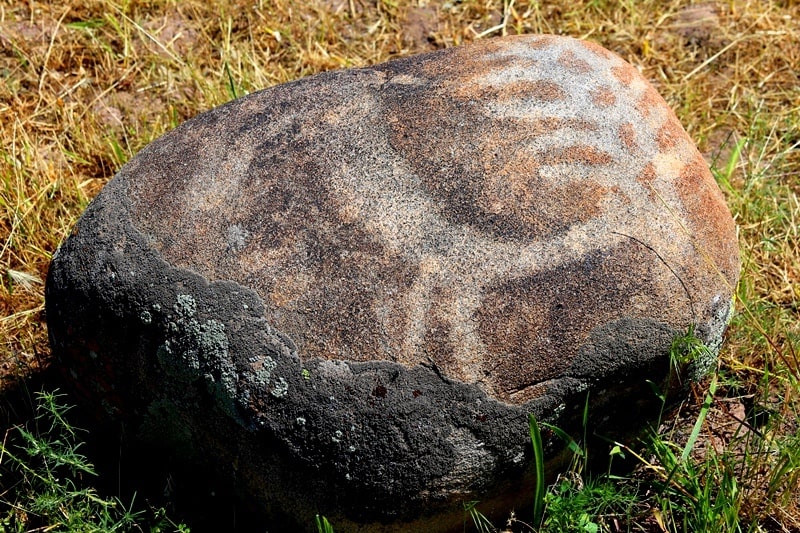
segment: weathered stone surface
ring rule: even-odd
[[[417,527],[446,529],[462,519],[461,501],[478,499],[506,513],[516,500],[531,501],[521,484],[530,479],[526,413],[569,428],[578,419],[588,390],[594,407],[591,425],[613,432],[637,408],[654,400],[644,382],[667,376],[670,340],[691,325],[713,347],[721,342],[739,269],[734,223],[706,164],[666,103],[630,64],[597,45],[563,37],[531,36],[495,40],[390,62],[371,68],[330,72],[258,92],[198,116],[146,147],[103,189],[54,258],[47,286],[47,312],[54,352],[85,394],[146,439],[159,440],[200,464],[206,459],[232,476],[265,511],[294,517],[307,527],[317,511],[333,519],[338,529]]]

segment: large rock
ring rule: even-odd
[[[462,520],[461,500],[479,500],[503,512],[532,496],[519,488],[531,478],[527,413],[574,430],[588,392],[593,406],[590,427],[614,433],[618,422],[644,423],[630,414],[656,400],[645,384],[668,376],[670,341],[689,327],[715,349],[721,341],[739,268],[733,220],[705,162],[664,101],[631,65],[597,45],[564,37],[528,36],[482,42],[365,68],[326,73],[252,94],[196,117],[150,145],[126,165],[93,202],[53,260],[47,287],[47,312],[53,351],[84,395],[145,440],[156,440],[197,465],[211,464],[232,478],[261,510],[310,526],[316,511],[328,515],[342,532],[364,524],[374,529],[446,529]],[[551,456],[563,444],[548,437]],[[699,373],[714,361],[695,361]]]

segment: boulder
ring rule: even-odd
[[[486,513],[530,505],[533,469],[526,415],[575,431],[589,395],[590,429],[615,434],[645,424],[644,412],[657,401],[646,381],[663,382],[670,373],[670,343],[689,328],[713,349],[682,371],[700,375],[712,365],[728,319],[740,264],[733,220],[706,163],[664,100],[633,66],[596,44],[557,36],[522,36],[492,40],[397,60],[373,67],[324,73],[248,95],[193,118],[146,147],[100,192],[54,257],[45,289],[52,351],[80,395],[144,442],[157,443],[189,463],[235,480],[243,499],[271,519],[311,528],[316,512],[328,516],[339,531],[445,530],[462,527],[463,501],[480,500]],[[547,434],[548,457],[557,458],[564,442]]]

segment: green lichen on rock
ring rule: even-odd
[[[191,351],[178,349],[173,349],[173,341],[167,339],[164,343],[157,348],[156,356],[160,364],[167,374],[183,382],[189,382],[193,381],[199,377],[200,369],[200,363],[196,353]]]
[[[277,398],[281,398],[285,397],[288,393],[289,386],[286,380],[282,377],[278,377],[270,392],[273,397]]]
[[[175,313],[174,320],[167,323],[167,338],[157,349],[157,359],[167,374],[183,382],[190,382],[202,378],[206,383],[208,392],[213,396],[217,406],[227,413],[236,416],[234,397],[236,398],[238,374],[228,352],[229,344],[224,324],[218,320],[212,319],[201,322],[196,318],[197,310],[197,303],[191,295],[179,294],[173,307]]]
[[[273,376],[274,372],[278,365],[276,361],[270,356],[251,358],[251,371],[247,372],[245,379],[250,387],[257,390],[269,390],[270,394],[275,398],[283,398],[288,394],[289,384],[287,380],[281,376]]]
[[[252,371],[248,373],[246,378],[249,384],[257,388],[266,388],[271,380],[273,372],[277,366],[277,362],[270,356],[266,356],[252,359],[251,364]]]
[[[177,300],[173,308],[177,315],[183,318],[190,318],[196,315],[196,302],[191,295],[183,294],[179,294],[176,299]]]

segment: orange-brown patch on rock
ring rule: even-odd
[[[612,60],[616,55],[605,48],[596,43],[589,41],[581,40],[577,42],[591,52],[596,55],[606,60]]]
[[[631,65],[626,63],[626,64],[619,66],[612,67],[611,70],[612,75],[620,81],[623,85],[629,86],[632,82],[635,79],[639,76],[639,72]]]
[[[715,182],[703,157],[698,152],[693,161],[682,168],[676,184],[677,192],[689,217],[690,227],[696,241],[703,243],[700,254],[708,257],[724,276],[729,283],[733,283],[737,278],[739,267],[735,226],[728,207],[722,194]]]
[[[666,108],[668,107],[663,99],[657,91],[653,87],[648,85],[647,88],[635,105],[636,108],[642,116],[647,117],[649,116],[654,108]]]
[[[442,83],[444,87],[455,99],[488,101],[493,99],[508,100],[518,95],[527,95],[536,89],[536,84],[522,81],[485,85],[484,78],[493,72],[505,70],[509,66],[530,69],[537,69],[537,63],[532,60],[524,60],[507,56],[493,57],[489,60],[482,57],[477,61],[468,54],[461,54],[465,57],[454,60],[455,65],[446,64],[438,68],[434,65],[426,66],[426,71],[433,79]]]
[[[630,149],[636,148],[637,146],[635,139],[635,133],[632,123],[625,123],[620,126],[618,131],[620,139],[625,146]]]
[[[496,54],[506,49],[507,44],[490,40],[485,42],[485,47],[468,46],[446,49],[435,59],[416,66],[421,68],[421,72],[412,72],[416,76],[421,75],[432,81],[451,83],[458,79],[460,87],[480,87],[478,80],[490,73],[506,70],[507,67],[519,65],[520,59],[513,56]]]
[[[659,128],[656,138],[660,150],[665,151],[673,147],[681,140],[686,138],[686,134],[678,120],[670,111],[670,115],[666,122]]]
[[[478,202],[487,213],[520,216],[534,205],[537,199],[538,184],[538,172],[539,166],[535,157],[527,153],[518,153],[512,158],[498,155],[497,161],[492,161],[487,165],[484,182]]]
[[[601,107],[606,107],[614,105],[616,101],[616,96],[613,91],[606,87],[602,88],[596,88],[592,90],[590,94],[592,101],[596,106]]]
[[[655,167],[652,163],[648,163],[644,168],[640,174],[636,177],[636,181],[642,185],[647,191],[649,200],[652,201],[656,200],[657,196],[653,187],[653,183],[657,177],[657,173]]]
[[[569,165],[574,164],[598,165],[610,162],[611,156],[589,146],[577,145],[542,153],[535,153],[528,149],[525,137],[535,135],[527,125],[528,121],[504,120],[501,132],[513,132],[520,127],[523,138],[515,141],[502,134],[489,137],[481,146],[483,165],[483,176],[476,202],[484,213],[499,216],[520,228],[528,228],[531,237],[556,233],[578,223],[585,222],[599,213],[600,205],[608,190],[593,180],[582,181],[578,184],[571,182],[559,185],[542,178],[539,173],[544,166],[559,164]],[[535,121],[533,130],[541,129],[548,133],[565,124],[558,118],[543,124]],[[575,186],[582,188],[579,196],[575,194]]]
[[[516,129],[523,128],[531,138],[537,137],[565,127],[565,120],[557,117],[543,117],[535,120],[525,119],[504,119],[499,121],[501,128],[505,124]]]
[[[538,176],[538,164],[534,158],[520,160],[519,156],[503,167],[499,173],[492,178],[487,177],[486,184],[478,202],[485,212],[497,215],[531,230],[532,236],[551,235],[565,230],[573,225],[583,223],[599,215],[601,203],[608,194],[609,189],[592,180],[581,181],[578,185],[574,182],[559,186],[548,183]],[[576,195],[576,189],[581,191]]]
[[[543,135],[550,134],[557,130],[574,130],[592,132],[600,130],[600,125],[595,122],[583,119],[575,118],[559,118],[550,116],[533,119],[505,118],[496,120],[500,131],[508,131],[512,129],[520,132],[524,139],[529,140]]]
[[[579,73],[585,73],[591,71],[591,67],[588,62],[577,57],[573,51],[567,50],[560,55],[558,62],[565,67]]]
[[[546,152],[541,154],[540,159],[541,163],[545,165],[576,164],[580,164],[594,166],[612,163],[613,159],[611,155],[599,149],[589,145],[571,145],[563,148],[555,148]]]
[[[597,122],[593,122],[585,119],[573,118],[566,119],[561,119],[562,126],[560,127],[566,128],[573,129],[581,131],[598,131],[602,128]]]
[[[564,90],[557,84],[553,82],[536,80],[537,81],[519,81],[507,83],[500,85],[494,85],[481,90],[481,98],[488,101],[497,101],[502,103],[532,97],[538,100],[548,102],[563,99],[567,96]]]
[[[592,180],[583,181],[577,186],[573,183],[557,187],[545,187],[538,190],[538,194],[549,200],[554,207],[546,210],[552,220],[558,220],[570,226],[574,224],[584,223],[600,214],[600,206],[603,200],[608,194],[610,189]],[[576,188],[580,190],[580,194],[576,194]],[[530,209],[526,216],[530,216]]]
[[[359,219],[360,212],[359,208],[355,205],[347,203],[341,206],[338,212],[339,220],[344,224],[355,224]]]
[[[294,308],[304,297],[307,287],[308,280],[299,275],[293,273],[287,275],[278,283],[271,284],[267,292],[268,301],[265,302],[270,309],[283,311]]]
[[[533,97],[541,101],[548,102],[565,99],[568,95],[561,86],[553,81],[545,80],[536,80],[532,82],[522,83],[525,88],[525,94]]]

